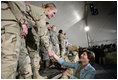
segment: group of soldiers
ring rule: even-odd
[[[41,59],[45,62],[46,67],[50,66],[48,65],[51,54],[52,53],[58,54],[60,48],[61,55],[59,56],[63,56],[65,47],[62,45],[60,44],[64,44],[64,38],[62,34],[62,31],[59,32],[59,36],[57,38],[56,31],[55,33],[56,27],[53,25],[51,28],[48,22],[46,22],[46,18],[51,18],[56,14],[57,10],[55,4],[51,3],[43,4],[39,7],[32,5],[28,1],[22,2],[24,1],[2,1],[1,4],[1,78],[4,79],[17,79],[15,78],[24,79],[31,79],[46,78],[39,75],[40,64],[39,63]],[[59,37],[59,41],[58,39]]]
[[[16,77],[22,79],[31,79],[44,78],[39,75],[40,64],[39,63],[41,58],[39,54],[40,52],[40,47],[41,43],[43,44],[46,50],[48,55],[50,55],[53,51],[50,46],[49,40],[47,34],[46,36],[47,31],[46,22],[46,18],[51,18],[56,14],[57,10],[55,4],[52,3],[42,4],[41,7],[33,6],[35,5],[30,5],[29,2],[15,1],[2,1],[1,4],[1,44],[1,77],[4,79],[15,79]]]
[[[40,66],[40,61],[42,60],[44,63],[45,67],[49,67],[49,64],[51,53],[54,53],[63,58],[66,58],[62,56],[64,56],[66,49],[65,44],[66,46],[64,39],[65,41],[66,37],[62,30],[59,30],[59,33],[57,37],[56,28],[54,24],[51,28],[50,23],[46,22],[46,18],[52,18],[57,12],[57,10],[55,4],[51,3],[43,4],[39,7],[32,5],[28,1],[22,2],[24,1],[2,1],[1,4],[1,78],[4,79],[17,79],[15,78],[22,79],[43,79],[48,77],[43,76],[45,77],[40,76],[39,72]]]

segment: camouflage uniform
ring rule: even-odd
[[[47,36],[46,35],[47,30],[46,23],[46,17],[44,9],[42,8],[31,5],[29,5],[28,9],[29,7],[29,13],[32,17],[35,22],[35,26],[37,27],[38,34],[40,38],[40,41],[44,43],[46,50],[50,49],[49,48],[49,40]]]
[[[51,40],[53,47],[53,49],[56,55],[58,53],[59,45],[59,43],[56,32],[54,31],[52,31],[51,34]]]
[[[26,47],[25,43],[26,45],[25,40],[22,36],[21,46],[22,44],[19,57],[18,66],[18,78],[23,79],[31,79],[32,78],[32,74],[31,61],[29,55],[27,51]]]
[[[2,49],[1,48],[2,52],[2,57],[1,61],[2,65],[2,78],[15,78],[16,76],[16,71],[18,63],[17,64],[18,59],[20,63],[18,64],[22,64],[22,63],[19,59],[20,50],[21,42],[20,29],[21,29],[19,24],[17,22],[16,16],[13,14],[9,7],[7,3],[3,3],[2,6],[2,33],[1,33],[2,38],[1,42],[2,40],[2,47],[1,45]],[[29,13],[30,15],[35,22],[35,24],[38,29],[38,32],[37,30],[39,37],[40,35],[40,39],[45,45],[46,49],[49,49],[49,42],[48,44],[49,40],[46,38],[45,33],[45,28],[46,30],[45,21],[46,17],[43,9],[35,6],[30,6],[32,5],[28,6],[29,11],[28,15]],[[26,9],[25,8],[24,2],[16,1],[14,5],[15,5],[14,9],[18,8],[18,9],[20,8],[20,10],[16,10],[15,10],[17,14],[16,15],[20,17],[21,17],[21,19],[18,20],[21,20],[21,24],[24,20],[25,23],[24,18],[22,20],[22,17],[24,15],[20,15],[19,12],[22,13],[19,11],[22,10]],[[23,62],[26,62],[24,66],[24,67],[22,66],[23,67],[24,69],[19,69],[17,70],[24,70],[24,71],[25,72],[21,71],[17,71],[20,73],[23,73],[23,75],[27,73],[26,72],[25,68],[26,70],[26,67],[25,65],[29,65],[31,63],[26,61],[30,61],[28,57],[25,57],[25,59],[20,58],[20,59],[25,60],[27,60]],[[32,60],[32,63],[33,61],[37,70],[34,71],[36,71],[36,75],[38,74],[39,64],[39,56],[37,59],[37,55],[35,55],[35,59]],[[27,72],[30,74],[33,72],[29,72],[32,70],[28,71]],[[19,6],[19,7],[16,7],[16,5]],[[27,66],[27,68],[30,68],[30,67]],[[27,52],[28,51],[23,51],[26,52]],[[21,65],[19,65],[20,66],[21,68]],[[25,48],[24,50],[26,50]],[[24,53],[26,54],[28,53]],[[35,74],[34,72],[33,74]],[[24,44],[24,41],[23,42]]]
[[[26,41],[27,45],[27,49],[31,60],[31,64],[32,68],[33,76],[34,79],[38,77],[36,76],[40,76],[39,75],[38,71],[40,67],[39,63],[40,59],[39,54],[39,37],[35,29],[38,29],[36,27],[32,26],[33,27],[28,29],[28,34],[26,38],[27,43]]]
[[[34,22],[35,22],[35,25],[34,25],[36,28],[35,32],[36,30],[36,35],[34,37],[35,41],[33,42],[36,42],[30,45],[34,45],[31,47],[29,48],[31,49],[30,52],[31,55],[30,55],[32,59],[31,60],[32,65],[34,69],[33,74],[34,72],[34,78],[41,78],[41,76],[39,76],[38,71],[40,67],[39,63],[40,59],[38,52],[41,53],[38,51],[36,51],[40,49],[40,47],[39,47],[41,44],[39,42],[43,43],[47,51],[50,47],[49,46],[49,40],[47,34],[46,36],[47,31],[46,22],[46,17],[44,9],[36,6],[30,5],[26,6],[28,7],[28,10],[29,14]],[[33,34],[34,36],[34,32],[32,32]],[[33,47],[34,46],[35,49],[33,49]],[[36,36],[37,35],[39,36]],[[35,45],[36,44],[38,45]]]
[[[25,22],[25,18],[22,13],[21,10],[25,10],[23,2],[9,2],[11,3],[7,2],[2,2],[1,7],[2,8],[1,11],[1,17],[2,15],[1,20],[2,18],[1,22],[2,24],[1,33],[2,31],[1,36],[2,43],[1,48],[2,46],[1,51],[1,75],[2,73],[1,77],[3,78],[10,79],[15,79],[16,77],[16,73],[18,62],[22,58],[24,60],[24,64],[23,66],[21,62],[20,68],[21,67],[24,68],[21,75],[24,76],[24,78],[30,77],[32,74],[31,69],[30,71],[31,66],[30,63],[30,59],[27,54],[27,50],[25,48],[25,43],[24,36],[22,39],[20,34],[21,30],[21,26],[20,28],[21,25],[19,24],[26,24]],[[12,4],[12,9],[14,9],[15,13],[9,8],[11,8],[10,4]],[[23,48],[25,49],[21,52],[19,51],[23,49]],[[20,44],[23,42],[24,45]],[[21,56],[22,54],[26,56]],[[7,4],[9,3],[9,5]],[[27,66],[27,70],[26,68]],[[23,52],[25,53],[22,53]],[[29,74],[26,74],[27,73]],[[25,73],[25,76],[24,75]]]
[[[58,36],[59,43],[60,51],[60,56],[62,57],[65,53],[65,42],[64,41],[65,37],[61,32]]]

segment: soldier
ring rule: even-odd
[[[50,47],[49,40],[48,36],[46,35],[47,31],[46,22],[46,15],[49,19],[53,17],[55,16],[53,15],[55,15],[57,11],[56,6],[52,3],[48,3],[46,4],[42,4],[41,7],[37,7],[29,4],[28,6],[27,4],[29,14],[34,22],[35,22],[35,26],[37,27],[37,33],[39,37],[39,41],[44,44],[45,47],[48,54],[49,55],[51,56],[52,51]],[[31,57],[34,59],[31,60],[34,65],[34,69],[33,74],[34,72],[35,76],[34,78],[41,78],[41,77],[38,72],[38,70],[40,67],[40,65],[38,64],[40,60],[38,57],[38,55],[34,55],[34,57]],[[42,45],[40,44],[36,46]],[[37,57],[37,58],[33,58],[35,57]]]
[[[56,32],[56,26],[54,24],[52,27],[51,40],[53,47],[53,49],[56,55],[58,53],[59,45],[59,43]]]
[[[2,49],[2,78],[15,78],[16,76],[17,60],[18,62],[19,56],[21,43],[20,30],[21,28],[22,30],[22,35],[26,35],[27,33],[27,28],[25,24],[27,24],[24,22],[28,22],[24,19],[24,15],[21,15],[22,13],[26,15],[28,14],[26,13],[25,14],[26,9],[24,3],[25,2],[20,2],[16,1],[18,2],[13,2],[13,6],[15,7],[9,7],[8,3],[7,2],[3,2],[2,5],[2,47],[1,45]],[[38,35],[40,35],[40,40],[44,42],[49,55],[51,55],[52,51],[49,48],[48,42],[45,37],[45,20],[47,15],[49,19],[50,18],[53,17],[57,10],[56,9],[56,8],[54,4],[51,4],[51,7],[48,3],[48,5],[44,7],[46,8],[44,9],[34,6],[29,5],[27,6],[28,10],[27,12],[29,12],[27,13],[33,18],[31,19],[35,21],[35,25],[38,29]],[[32,74],[29,71],[25,73],[25,71],[24,69],[24,72],[20,71],[22,73],[26,75],[29,74],[27,75]],[[27,62],[29,60],[26,60],[26,65],[27,64],[30,64],[30,62]],[[22,68],[26,69],[30,67],[23,66],[25,67]],[[27,59],[28,59],[28,57],[24,57]],[[37,60],[33,61],[36,63],[35,61]],[[19,27],[21,26],[22,28]],[[28,75],[27,77],[29,77]],[[19,3],[21,4],[18,4]]]
[[[22,63],[19,63],[20,67],[20,70],[22,67],[22,72],[20,71],[22,75],[23,78],[31,78],[32,73],[31,70],[30,59],[27,53],[27,51],[25,45],[25,41],[24,37],[27,33],[26,18],[23,14],[22,12],[26,13],[26,7],[23,2],[9,2],[5,1],[1,3],[1,17],[2,15],[1,20],[2,26],[1,31],[2,29],[1,37],[2,35],[1,39],[2,43],[1,48],[2,46],[1,51],[1,55],[2,53],[1,58],[1,78],[8,79],[15,79],[16,77],[16,73],[18,62],[19,61]]]
[[[64,56],[65,52],[65,40],[64,42],[65,38],[65,37],[63,33],[63,30],[59,30],[58,40],[59,40],[60,53],[60,57]]]
[[[53,15],[55,15],[57,11],[56,6],[52,3],[48,3],[46,4],[42,4],[42,6],[41,7],[37,7],[32,5],[28,5],[29,10],[30,12],[29,13],[33,18],[33,19],[35,22],[35,24],[38,29],[38,34],[40,38],[41,42],[43,42],[47,51],[50,56],[52,52],[52,50],[50,48],[48,36],[47,38],[46,33],[46,28],[47,30],[46,25],[46,15],[49,19],[53,17],[55,16]]]

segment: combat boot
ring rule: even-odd
[[[33,75],[33,79],[47,79],[47,77],[45,76],[43,77],[42,75],[41,77],[38,71],[35,71]]]
[[[27,79],[32,79],[32,77],[30,76],[28,77],[25,78]]]

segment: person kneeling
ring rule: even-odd
[[[96,69],[95,71],[94,66],[93,68],[91,64],[94,62],[95,58],[95,54],[91,51],[87,50],[84,50],[80,57],[80,61],[78,61],[75,63],[70,63],[65,61],[61,58],[59,58],[55,53],[54,55],[54,51],[51,56],[55,58],[58,62],[59,63],[64,66],[71,68],[75,69],[74,70],[74,74],[72,75],[71,76],[68,72],[64,72],[66,75],[70,77],[70,79],[93,79],[96,73]]]

